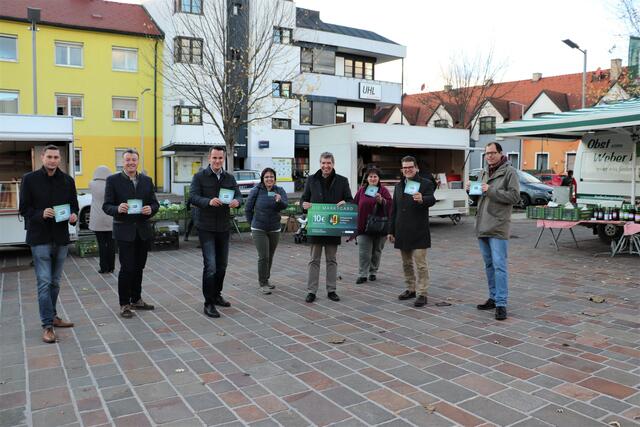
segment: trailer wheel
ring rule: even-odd
[[[89,225],[90,217],[90,207],[88,206],[84,208],[83,208],[79,216],[79,223],[80,229],[88,229]]]
[[[610,244],[613,240],[617,240],[622,236],[624,231],[623,227],[617,226],[613,224],[597,224],[597,233],[600,239],[603,243]]]
[[[449,216],[452,221],[454,225],[458,225],[461,222],[462,218],[460,214],[455,214]]]

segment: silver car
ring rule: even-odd
[[[260,183],[260,172],[253,170],[234,170],[233,173],[243,197],[247,197],[249,193],[253,187]]]

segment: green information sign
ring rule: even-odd
[[[334,204],[313,203],[311,207],[308,211],[307,220],[307,234],[310,236],[348,236],[355,235],[357,231],[357,212],[358,208],[356,204],[346,204],[338,207]]]

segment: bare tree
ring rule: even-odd
[[[640,36],[640,11],[638,8],[638,2],[635,0],[618,0],[617,11],[619,19],[624,23],[630,35],[635,36]]]
[[[290,82],[298,73],[297,50],[291,46],[295,17],[295,7],[292,2],[277,0],[263,0],[256,2],[233,2],[226,0],[203,0],[201,4],[193,0],[189,5],[198,4],[203,8],[199,13],[174,13],[173,7],[179,7],[181,1],[167,0],[166,12],[175,38],[166,42],[170,55],[164,55],[162,71],[168,95],[202,108],[202,122],[213,124],[224,141],[227,151],[227,168],[233,168],[234,152],[241,128],[251,123],[270,119],[276,115],[289,114],[297,107],[297,101],[293,97],[291,84],[276,88],[279,96],[275,96],[271,81]]]
[[[446,68],[441,69],[445,88],[441,91],[430,92],[420,97],[421,102],[434,111],[439,119],[447,119],[446,115],[441,117],[437,111],[438,106],[443,106],[453,120],[452,126],[456,128],[474,128],[478,117],[478,113],[487,99],[504,97],[509,92],[506,88],[493,84],[497,79],[501,78],[506,67],[504,62],[499,63],[495,60],[492,48],[486,54],[478,53],[474,56],[470,56],[463,53],[452,56]]]

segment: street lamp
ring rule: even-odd
[[[576,49],[582,52],[584,56],[583,68],[582,81],[582,107],[584,110],[585,106],[586,82],[586,78],[587,56],[587,49],[581,49],[578,44],[569,39],[566,39],[561,41],[571,48]]]
[[[144,94],[152,90],[150,88],[146,88],[140,93],[141,103],[140,115],[141,133],[141,144],[140,142],[141,147],[140,158],[142,167],[141,168],[141,172],[143,173],[145,172],[144,155]]]

